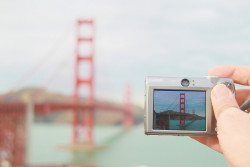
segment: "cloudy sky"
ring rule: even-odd
[[[17,89],[30,86],[42,86],[49,90],[71,95],[73,91],[73,72],[75,37],[75,25],[77,18],[91,18],[95,20],[96,26],[96,72],[96,98],[105,99],[119,102],[123,101],[125,84],[131,82],[134,103],[143,105],[144,91],[144,76],[205,76],[209,67],[224,64],[230,64],[249,65],[250,55],[250,2],[245,0],[240,1],[222,0],[212,0],[208,1],[198,0],[187,1],[183,0],[172,1],[168,0],[156,0],[152,1],[138,0],[129,0],[125,1],[117,0],[38,0],[0,0],[0,74],[1,78],[0,85],[0,93],[4,93],[13,87]],[[30,77],[15,85],[18,80],[31,69]]]

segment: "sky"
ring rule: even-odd
[[[94,19],[96,27],[95,56],[95,94],[96,98],[123,103],[126,83],[130,83],[132,88],[133,102],[142,106],[144,102],[144,84],[145,76],[206,76],[208,68],[219,65],[228,64],[249,65],[250,55],[250,2],[245,0],[240,1],[224,0],[213,0],[209,1],[197,0],[186,1],[182,0],[173,1],[167,0],[156,0],[152,1],[138,0],[129,0],[125,1],[117,0],[35,0],[0,0],[0,74],[1,78],[0,85],[0,93],[4,93],[12,88],[19,89],[26,87],[44,87],[50,91],[59,92],[68,95],[72,95],[73,87],[75,35],[76,23],[77,19]],[[33,74],[18,84],[15,83],[29,71]],[[81,91],[82,97],[86,93],[83,87]]]
[[[167,90],[155,90],[154,93],[154,106],[155,112],[159,113],[168,110],[173,110],[177,112],[180,112],[180,93],[185,93],[185,112],[188,113],[192,114],[193,109],[195,110],[195,114],[199,115],[200,116],[205,116],[206,114],[206,92],[204,91],[183,91],[171,90],[173,91]]]

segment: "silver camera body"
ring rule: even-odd
[[[146,91],[145,100],[144,122],[145,130],[145,134],[150,135],[166,135],[189,136],[213,136],[217,135],[216,126],[216,122],[212,108],[211,101],[210,97],[212,88],[218,84],[225,84],[234,94],[235,92],[234,83],[232,79],[228,78],[223,78],[212,76],[208,76],[206,77],[183,77],[146,77],[145,84]]]

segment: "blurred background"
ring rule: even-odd
[[[73,1],[63,0],[22,0],[18,1],[0,0],[0,74],[1,78],[0,85],[0,159],[1,165],[25,166],[51,166],[62,165],[71,166],[75,165],[86,166],[117,167],[188,166],[227,166],[223,156],[212,150],[187,137],[174,137],[148,136],[144,135],[143,123],[144,83],[145,76],[206,76],[209,67],[226,64],[249,65],[250,41],[250,2],[244,0],[240,1],[216,0],[206,1],[196,0],[184,1],[156,0],[152,1],[134,0],[121,1],[115,0],[106,1],[102,0],[77,0]],[[78,67],[77,55],[89,49],[92,56],[91,60],[82,60],[89,65]],[[86,32],[91,31],[88,37],[94,40],[78,40],[84,34],[85,30],[78,31],[81,19],[89,22]],[[90,77],[92,82],[76,84],[76,70],[80,78]],[[78,104],[88,105],[94,102],[97,109],[89,108],[86,113]],[[78,50],[82,41],[91,41],[85,46]],[[77,111],[74,107],[78,105]]]

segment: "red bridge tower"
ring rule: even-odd
[[[134,118],[133,111],[133,106],[131,102],[131,84],[129,83],[127,83],[126,87],[125,91],[126,89],[125,96],[125,102],[124,106],[125,110],[123,118],[123,127],[129,129],[127,128],[131,128],[133,126],[134,122],[133,116]]]
[[[88,94],[86,97],[86,103],[94,106],[94,49],[94,20],[78,20],[77,25],[77,38],[75,52],[75,58],[76,56],[75,65],[75,76],[74,95],[73,100],[74,104],[80,103],[79,94],[80,94],[79,90],[80,86],[84,86],[88,89]],[[82,127],[84,134],[81,134],[85,139],[88,144],[93,144],[93,137],[94,115],[94,109],[89,109],[84,111],[74,110],[73,113],[73,143],[79,142],[79,136],[80,130]],[[80,64],[84,65],[88,65],[88,69],[89,74],[83,78],[80,74]],[[88,30],[91,32],[88,34],[83,34],[82,30]],[[87,72],[82,70],[81,70],[81,72]],[[82,54],[83,49],[85,52]],[[87,49],[87,54],[86,51]]]
[[[180,122],[179,126],[185,126],[185,93],[180,93]]]

